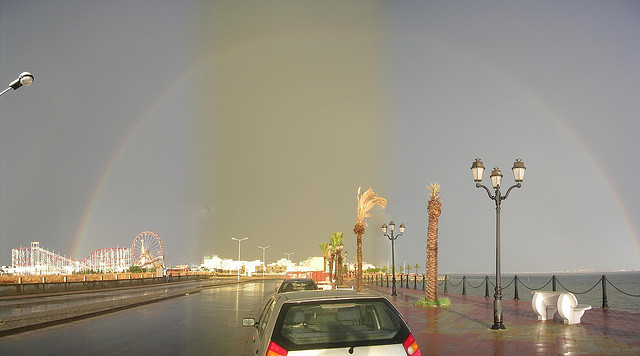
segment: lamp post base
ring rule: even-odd
[[[397,296],[396,289],[396,282],[395,278],[393,278],[392,283],[392,292],[391,296]]]
[[[503,323],[503,312],[501,300],[502,300],[502,289],[498,283],[498,287],[496,287],[496,293],[494,303],[494,323],[491,329],[496,330],[506,329]]]

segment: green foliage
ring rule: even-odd
[[[326,256],[329,250],[328,246],[329,244],[325,242],[321,243],[320,242],[319,246],[321,249],[323,253],[323,256]]]
[[[138,266],[132,266],[134,265],[130,266],[129,271],[131,273],[141,273],[143,272],[142,268]]]
[[[332,246],[332,248],[331,249],[335,251],[337,247],[343,244],[343,239],[344,233],[342,232],[332,232],[332,234],[330,237],[330,242]]]
[[[367,273],[377,273],[381,271],[381,269],[377,267],[373,268],[369,268],[363,272]]]
[[[423,297],[415,303],[414,306],[427,307],[444,307],[448,306],[452,303],[451,302],[449,298],[439,298],[435,300],[428,300],[427,301],[425,297]]]

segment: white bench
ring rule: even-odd
[[[574,294],[567,292],[533,291],[532,306],[534,311],[538,316],[538,320],[552,320],[555,313],[557,310],[565,324],[578,324],[585,311],[593,308],[589,305],[579,305]]]
[[[580,323],[581,318],[586,310],[590,310],[592,307],[589,305],[584,305],[578,304],[576,297],[571,293],[566,292],[560,295],[558,299],[558,312],[563,319],[565,324],[576,324]]]
[[[534,311],[538,316],[538,320],[552,320],[554,315],[557,310],[557,306],[559,297],[562,292],[540,291],[533,291],[532,303],[532,307]]]

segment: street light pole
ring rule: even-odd
[[[290,253],[284,252],[285,255],[287,255],[287,259],[290,260],[290,256],[295,253]]]
[[[507,199],[510,193],[513,188],[520,188],[523,180],[526,167],[520,158],[516,159],[512,168],[516,184],[510,187],[504,196],[500,193],[501,181],[503,176],[499,168],[495,167],[490,176],[495,194],[492,194],[490,190],[481,183],[484,169],[483,162],[478,158],[473,163],[471,167],[474,179],[477,188],[484,188],[490,199],[494,200],[496,207],[496,282],[494,298],[494,323],[492,327],[493,330],[505,329],[503,322],[502,297],[501,274],[501,262],[500,258],[501,254],[500,245],[500,218],[501,202]]]
[[[270,246],[263,247],[261,246],[257,246],[263,250],[263,270],[262,277],[264,280],[264,276],[266,268],[265,251],[266,249],[270,247]]]
[[[403,235],[405,228],[404,224],[401,224],[399,227],[400,234],[394,236],[395,224],[392,220],[389,224],[390,235],[387,234],[387,225],[383,224],[381,228],[384,235],[386,237],[391,241],[392,251],[392,292],[391,296],[397,296],[396,289],[395,267],[394,246],[394,241],[399,237]]]
[[[237,277],[238,282],[240,279],[240,243],[243,241],[248,239],[248,237],[241,238],[243,239],[232,238],[232,240],[238,241],[238,262]]]
[[[12,89],[15,90],[23,86],[28,86],[32,84],[34,80],[34,76],[31,73],[27,72],[22,72],[17,79],[10,83],[9,87],[4,90],[0,92],[0,96]]]

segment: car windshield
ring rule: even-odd
[[[385,299],[377,299],[369,300],[363,299],[361,300],[350,300],[307,302],[292,304],[283,306],[274,329],[273,339],[282,342],[282,346],[288,349],[324,348],[345,346],[399,343],[406,332],[406,326],[395,309]]]

